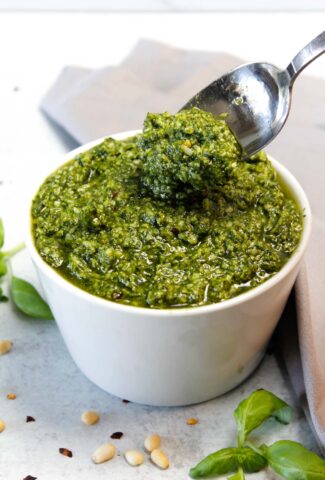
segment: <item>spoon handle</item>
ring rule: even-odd
[[[293,83],[297,77],[305,67],[319,56],[325,52],[325,31],[324,31],[316,37],[301,50],[293,59],[286,69],[289,75],[290,79],[290,87],[292,87]]]

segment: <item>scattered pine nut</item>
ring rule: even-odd
[[[2,355],[9,352],[11,349],[13,345],[13,343],[9,340],[1,340],[0,343],[0,355]]]
[[[115,455],[116,453],[116,449],[114,445],[110,444],[103,444],[95,450],[92,456],[92,461],[97,464],[99,464],[107,461],[112,459]]]
[[[144,457],[143,453],[137,450],[127,450],[129,451],[125,452],[125,458],[129,465],[133,466],[137,466],[141,465],[144,461]]]
[[[31,422],[35,422],[36,421],[34,417],[30,416],[26,416],[26,421],[27,423]]]
[[[162,469],[167,469],[169,466],[169,461],[167,455],[159,448],[152,451],[150,457],[153,463]]]
[[[147,436],[144,442],[145,449],[149,452],[151,452],[156,449],[160,447],[161,441],[161,437],[157,434],[153,434],[148,436]]]
[[[2,433],[6,428],[6,423],[2,420],[0,420],[0,433]]]
[[[59,453],[67,457],[70,457],[70,459],[73,455],[72,451],[66,448],[59,448]]]
[[[115,439],[121,439],[123,435],[123,432],[114,432],[110,437],[110,438]]]
[[[197,418],[188,418],[186,422],[188,426],[189,425],[195,425],[199,422]]]
[[[95,424],[99,421],[100,417],[98,413],[94,411],[87,411],[83,413],[81,417],[82,422],[87,425],[91,425]]]
[[[8,393],[7,395],[7,399],[10,400],[15,400],[16,398],[16,394],[12,393]]]

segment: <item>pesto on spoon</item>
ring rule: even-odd
[[[258,152],[274,139],[282,129],[289,114],[291,102],[291,95],[294,82],[303,69],[310,63],[325,52],[325,30],[300,51],[290,63],[286,69],[282,70],[269,63],[248,63],[238,67],[219,78],[198,93],[186,104],[184,108],[197,107],[216,115],[227,112],[227,122],[243,149],[243,153],[248,156]]]

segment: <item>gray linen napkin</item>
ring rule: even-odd
[[[243,62],[243,60],[221,53],[186,51],[147,40],[141,40],[120,66],[93,70],[67,66],[43,100],[41,108],[53,120],[66,130],[81,144],[99,137],[125,130],[141,128],[144,117],[148,111],[160,112],[165,111],[175,112],[195,93],[223,73]],[[306,266],[300,274],[296,283],[295,293],[296,301],[291,301],[281,324],[280,334],[283,356],[291,382],[311,422],[320,444],[325,446],[325,347],[325,304],[322,296],[325,291],[325,257],[324,253],[325,239],[325,198],[324,193],[325,165],[325,118],[324,114],[325,96],[325,81],[303,75],[297,80],[294,91],[291,115],[284,130],[267,150],[288,167],[302,184],[310,200],[314,218],[312,237],[306,257]],[[297,342],[293,333],[297,325],[298,331]]]

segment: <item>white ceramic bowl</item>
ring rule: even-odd
[[[204,401],[219,395],[238,385],[252,372],[261,360],[270,337],[280,317],[297,275],[310,233],[311,215],[309,204],[303,189],[289,171],[275,160],[271,159],[275,168],[305,213],[303,234],[297,250],[280,272],[256,288],[224,302],[200,307],[164,310],[140,308],[119,304],[94,296],[71,284],[42,260],[34,245],[29,224],[26,243],[36,268],[47,299],[71,356],[84,374],[97,385],[111,394],[139,403],[161,406],[173,406],[191,404]],[[99,139],[70,152],[60,159],[58,166],[103,140]],[[124,138],[135,132],[126,132],[113,137]]]

